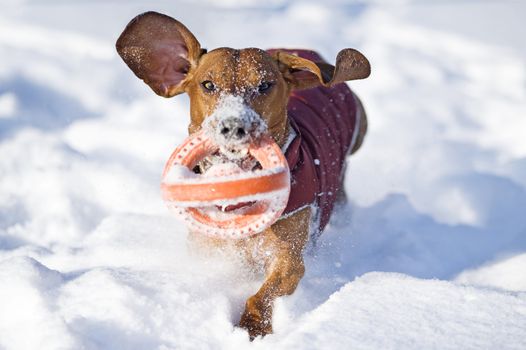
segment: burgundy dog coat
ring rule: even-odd
[[[353,93],[345,83],[341,83],[329,88],[321,87],[295,91],[290,96],[287,108],[290,123],[296,134],[286,150],[285,154],[291,171],[291,191],[288,203],[283,216],[309,205],[315,205],[318,210],[315,220],[317,227],[312,228],[314,233],[319,233],[324,229],[328,222],[341,187],[345,164],[346,156],[356,140],[359,127],[359,119],[358,104]],[[283,51],[316,62],[325,62],[318,54],[312,51],[302,50],[273,49],[268,52]]]

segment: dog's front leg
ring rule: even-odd
[[[264,233],[264,246],[269,248],[274,253],[266,270],[266,280],[256,294],[252,296],[247,300],[244,312],[241,317],[239,325],[248,330],[251,340],[257,336],[272,333],[272,309],[274,300],[278,297],[292,294],[306,271],[303,260],[303,250],[308,240],[310,217],[311,212],[310,208],[306,208],[285,219],[279,221]]]

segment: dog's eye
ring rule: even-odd
[[[263,93],[269,90],[272,85],[270,82],[262,82],[258,87],[258,92]]]
[[[200,84],[208,91],[215,91],[216,87],[213,82],[206,80],[208,81],[204,81]]]

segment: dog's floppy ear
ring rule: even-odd
[[[370,74],[370,64],[366,57],[358,51],[353,49],[348,48],[340,51],[337,56],[335,67],[325,62],[316,62],[280,51],[278,51],[273,54],[279,65],[285,79],[291,84],[294,89],[304,89],[322,85],[327,87],[350,80],[361,79],[367,78]]]
[[[165,97],[171,97],[183,92],[187,76],[191,69],[195,67],[202,53],[199,43],[192,33],[181,23],[171,17],[155,12],[146,12],[132,19],[118,39],[116,45],[118,53],[133,72],[154,90],[158,95]]]

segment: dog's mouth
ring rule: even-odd
[[[250,201],[252,202],[243,202],[235,204],[224,206],[216,206],[216,208],[224,212],[231,212],[240,209],[245,209],[255,204],[257,202],[253,201]]]
[[[242,161],[249,157],[248,149],[248,145],[230,145],[221,145],[219,151],[218,156],[235,162]]]
[[[221,147],[220,149],[197,164],[197,166],[193,169],[195,173],[205,175],[203,176],[212,175],[213,176],[215,171],[218,167],[233,168],[243,172],[254,171],[262,169],[261,165],[248,151],[248,147],[243,149],[235,148],[225,148]],[[219,205],[213,206],[218,210],[223,212],[242,211],[247,209],[257,202],[253,201],[246,201],[237,203],[219,206]],[[228,175],[231,173],[227,172],[220,175]]]
[[[221,164],[235,164],[240,169],[245,172],[258,170],[261,169],[260,163],[252,156],[248,153],[248,148],[240,150],[236,149],[229,149],[225,150],[221,148],[211,155],[200,161],[194,169],[194,172],[205,175],[212,167]]]

